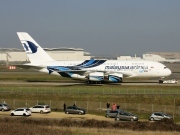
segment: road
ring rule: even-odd
[[[63,112],[53,112],[49,113],[42,114],[38,113],[32,113],[32,115],[28,117],[37,118],[51,118],[60,119],[64,118],[78,120],[86,120],[91,119],[100,120],[111,121],[115,121],[114,118],[106,118],[105,116],[101,116],[90,114],[81,115],[75,114],[66,114]],[[10,112],[12,111],[3,111],[5,112],[0,112],[0,116],[3,117],[16,117],[16,116],[10,116]],[[17,118],[18,117],[20,116],[17,116]]]

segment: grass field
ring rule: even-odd
[[[66,135],[85,135],[83,134],[91,135],[107,135],[111,134],[116,135],[122,134],[143,135],[178,135],[180,131],[180,126],[176,125],[171,121],[153,122],[152,123],[146,122],[113,122],[101,121],[93,120],[79,121],[67,119],[63,119],[59,120],[55,119],[43,119],[19,118],[0,118],[1,122],[0,125],[0,129],[1,133],[7,135],[11,135],[15,133],[32,135],[39,134],[47,135],[51,134]]]
[[[180,87],[178,86],[129,86],[121,85],[123,86],[115,85],[107,85],[99,86],[83,85],[65,86],[60,86],[62,85],[56,86],[50,86],[38,85],[34,86],[20,85],[15,85],[17,84],[12,85],[6,84],[8,85],[2,84],[0,84],[0,92],[4,92],[3,91],[14,93],[12,92],[18,92],[29,93],[27,92],[36,93],[59,93],[63,94],[67,93],[86,94],[91,94],[106,95],[111,94],[109,95],[128,94],[145,94],[143,95],[149,94],[156,95],[160,94],[161,95],[165,94],[174,95],[179,95],[180,93]]]
[[[41,86],[35,87],[5,86],[0,88],[0,101],[5,101],[10,104],[12,108],[25,106],[30,107],[34,105],[39,103],[43,103],[51,105],[52,109],[55,111],[62,111],[64,101],[67,105],[71,105],[75,103],[79,106],[84,108],[88,110],[88,113],[94,113],[98,115],[105,115],[105,112],[100,110],[106,107],[106,103],[108,102],[117,104],[121,106],[121,109],[126,110],[138,115],[140,119],[148,119],[151,112],[156,111],[163,111],[170,114],[174,116],[176,122],[180,122],[180,98],[179,94],[177,95],[169,94],[165,95],[160,93],[164,90],[170,90],[166,86],[162,91],[157,88],[157,89],[153,86],[149,87],[148,90],[144,93],[144,87],[140,87],[138,86],[134,87],[130,86],[121,87],[120,94],[118,86],[111,87],[109,86],[77,86],[55,87],[47,87]],[[134,95],[133,89],[137,89]],[[154,90],[153,94],[147,94],[153,91]],[[126,92],[127,88],[129,94]],[[137,94],[142,92],[143,94]],[[173,89],[176,91],[176,88]],[[127,94],[121,94],[125,93]]]
[[[32,82],[30,81],[44,82],[48,81],[49,82],[62,82],[60,81],[66,82],[66,81],[70,82],[74,82],[74,80],[67,78],[63,78],[59,76],[51,75],[43,73],[37,72],[31,70],[28,72],[24,72],[26,71],[22,72],[18,71],[14,72],[15,71],[0,72],[1,73],[0,80],[1,81],[23,81]]]
[[[107,102],[120,104],[121,108],[136,113],[141,118],[148,118],[150,112],[157,110],[160,110],[168,112],[175,116],[176,122],[180,122],[179,112],[180,110],[180,86],[165,86],[159,85],[155,86],[151,85],[147,86],[136,86],[114,85],[92,86],[87,85],[65,86],[47,86],[39,85],[35,86],[19,85],[14,84],[12,85],[4,85],[0,84],[0,101],[6,101],[10,103],[12,107],[19,107],[23,105],[30,106],[34,105],[38,102],[49,104],[51,104],[54,110],[61,110],[62,104],[65,102],[70,105],[75,102],[81,106],[89,109],[89,113],[94,113],[98,115],[104,115],[104,112],[100,111],[93,111],[98,108],[102,109],[106,107]],[[21,72],[1,72],[0,81],[21,81],[30,82],[34,81],[43,82],[74,82],[74,80],[69,79],[37,72]]]

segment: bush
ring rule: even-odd
[[[139,122],[141,121],[135,122],[116,122],[100,121],[92,119],[90,120],[79,120],[63,119],[59,120],[55,119],[42,119],[24,118],[16,118],[12,117],[14,118],[0,118],[1,123],[0,124],[0,131],[1,131],[10,127],[14,127],[20,130],[26,125],[26,126],[30,128],[25,130],[35,130],[32,128],[42,127],[40,128],[45,128],[50,126],[63,127],[74,127],[93,128],[106,128],[113,129],[111,128],[122,129],[132,130],[141,131],[180,131],[180,126],[173,123],[175,122],[171,121],[173,120],[165,119],[161,121],[149,122],[148,121],[144,122]],[[15,126],[18,125],[20,126]]]

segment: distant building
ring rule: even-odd
[[[44,49],[53,59],[58,60],[90,60],[91,58],[90,53],[88,52],[84,52],[84,50],[80,48],[44,48]]]
[[[84,52],[84,50],[80,48],[44,48],[44,49],[53,59],[58,60],[90,60],[91,58],[90,53],[86,52]],[[7,61],[11,62],[20,61],[29,61],[27,56],[25,52],[24,51],[24,50],[13,48],[0,48],[0,61]]]
[[[143,59],[146,60],[154,61],[163,62],[180,62],[180,53],[166,52],[149,52],[144,54],[143,55]]]
[[[144,60],[157,61],[159,62],[166,61],[166,59],[156,54],[143,54],[143,58]]]
[[[91,59],[96,60],[113,60],[113,58],[111,58],[104,56],[91,56]]]
[[[160,56],[166,59],[180,59],[180,52],[148,52],[145,54],[155,54]]]
[[[117,60],[142,60],[141,57],[136,57],[136,54],[135,57],[127,56],[121,56],[117,57]]]
[[[28,61],[28,58],[25,52],[24,51],[24,50],[13,48],[0,48],[0,61],[7,61],[11,62],[18,61]]]
[[[142,59],[141,57],[136,57],[136,54],[135,57],[127,56],[121,56],[117,57],[117,60],[147,60],[151,61],[164,62],[180,62],[180,53],[163,52],[162,52],[149,52],[151,53],[146,53],[142,55]]]

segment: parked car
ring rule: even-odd
[[[107,111],[106,112],[106,116],[105,117],[109,118],[110,117],[111,118],[115,118],[118,112],[122,111],[120,110],[109,110]]]
[[[173,79],[171,80],[159,80],[159,83],[168,84],[177,84],[179,82],[177,80]]]
[[[138,116],[135,116],[134,114],[127,112],[123,111],[119,111],[121,112],[118,112],[115,118],[116,121],[122,120],[131,121],[138,121]]]
[[[7,104],[3,103],[1,104],[0,105],[0,110],[3,111],[9,111],[10,109],[10,108]]]
[[[37,105],[33,107],[31,107],[29,108],[32,113],[36,112],[43,113],[50,113],[51,111],[51,109],[49,105]]]
[[[86,114],[86,110],[82,108],[80,108],[76,106],[68,106],[65,111],[66,114]]]
[[[30,116],[31,114],[31,112],[29,108],[18,108],[18,109],[11,111],[10,115],[13,116],[17,116],[15,115],[22,116]]]
[[[153,112],[149,118],[150,121],[161,120],[165,118],[169,119],[173,119],[173,117],[172,116],[162,112],[154,112],[154,114]]]

